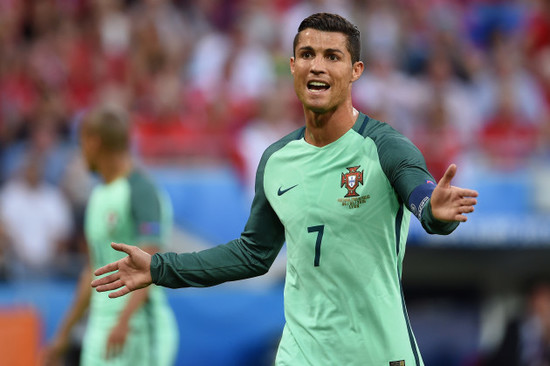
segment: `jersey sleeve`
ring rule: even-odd
[[[407,138],[387,124],[372,120],[373,121],[369,136],[375,141],[381,165],[390,183],[401,200],[420,221],[424,229],[431,234],[449,234],[458,226],[458,222],[442,222],[433,217],[430,200],[433,190],[436,186],[435,180],[428,170],[423,155],[415,145]]]
[[[269,155],[268,153],[264,153],[256,174],[256,190],[249,218],[244,230],[239,238],[231,241],[229,243],[198,252],[190,253],[157,253],[152,257],[151,268],[152,279],[155,284],[171,288],[188,287],[203,287],[216,285],[224,282],[238,280],[258,276],[266,273],[277,256],[284,242],[284,227],[268,201],[263,188],[264,167]]]
[[[131,201],[130,210],[135,224],[136,246],[151,245],[155,245],[159,247],[163,246],[162,213],[162,209],[159,195],[157,189],[153,183],[140,173],[135,172],[130,175],[129,180],[131,187]]]

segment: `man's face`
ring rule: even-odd
[[[359,78],[363,70],[363,62],[351,63],[351,55],[346,47],[347,39],[343,33],[335,32],[327,32],[311,29],[305,29],[300,33],[295,52],[295,57],[291,57],[290,64],[291,72],[294,78],[294,85],[296,93],[306,110],[310,110],[316,113],[323,113],[335,110],[347,100],[351,101],[351,84]]]

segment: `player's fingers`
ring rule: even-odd
[[[111,283],[119,279],[121,277],[120,276],[119,272],[116,272],[109,275],[96,279],[91,282],[91,286],[94,287]]]
[[[113,340],[109,342],[107,346],[107,350],[106,355],[107,353],[107,359],[113,358],[117,357],[120,352],[121,352],[121,348],[122,348],[119,342],[115,340]]]
[[[112,282],[102,285],[96,287],[96,291],[101,292],[109,291],[114,290],[121,288],[125,284],[120,280],[115,280],[117,281]]]
[[[117,261],[108,264],[104,266],[99,268],[95,271],[94,270],[94,275],[98,276],[102,275],[106,273],[112,272],[118,270],[119,261]]]
[[[112,242],[111,244],[112,248],[118,251],[124,252],[127,254],[131,254],[132,248],[134,248],[135,247],[125,244]]]
[[[460,206],[473,206],[477,204],[477,200],[474,198],[464,198],[460,199],[459,202],[458,202]]]
[[[466,222],[468,217],[464,214],[468,214],[473,212],[474,210],[474,206],[458,206],[454,211],[454,216],[453,220],[455,221],[462,222]]]
[[[471,205],[467,205],[469,206],[460,206],[458,210],[459,213],[470,213],[474,211],[474,207]]]
[[[467,221],[467,217],[464,215],[456,215],[455,217],[455,221],[461,222],[465,222]]]
[[[478,197],[478,192],[474,190],[470,189],[461,188],[457,187],[452,187],[456,189],[456,192],[459,196],[464,197]]]
[[[124,295],[128,294],[130,291],[130,289],[126,286],[121,289],[115,292],[112,292],[108,294],[109,298],[117,298]]]
[[[117,357],[121,350],[121,348],[119,344],[117,344],[113,347],[112,352],[112,356],[113,358]]]
[[[438,185],[443,186],[450,186],[451,181],[454,177],[456,173],[457,168],[455,164],[451,164],[447,169],[443,176],[438,183]]]
[[[115,357],[117,352],[116,347],[117,346],[111,343],[108,343],[106,350],[105,359],[108,360]]]

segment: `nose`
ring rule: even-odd
[[[325,68],[324,59],[321,57],[316,57],[311,61],[310,72],[316,75],[322,74],[325,72]]]

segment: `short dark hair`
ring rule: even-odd
[[[104,106],[93,109],[84,118],[82,128],[83,132],[97,135],[101,140],[102,148],[108,151],[117,152],[128,150],[130,143],[130,126],[128,114],[120,108],[109,106]]]
[[[351,55],[352,64],[360,60],[361,47],[360,42],[360,32],[357,26],[356,26],[340,15],[328,13],[316,13],[304,19],[298,27],[298,32],[294,38],[293,47],[294,56],[299,39],[300,32],[308,28],[321,31],[342,33],[346,36],[347,40],[346,46]]]

